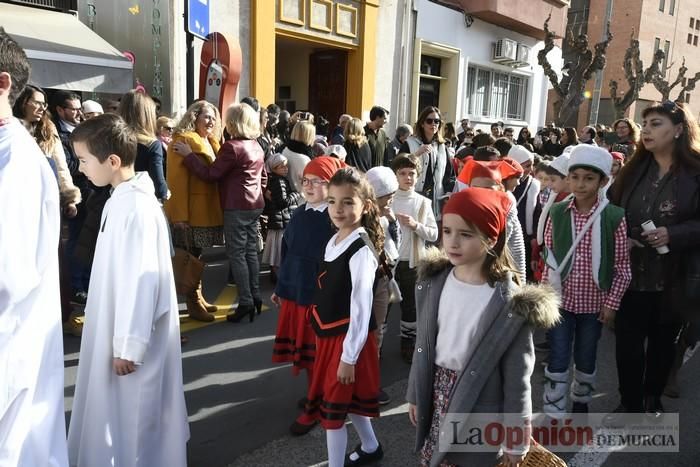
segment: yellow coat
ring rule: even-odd
[[[165,213],[171,223],[185,222],[194,227],[214,227],[224,225],[217,184],[206,182],[190,172],[183,162],[184,158],[176,153],[173,148],[174,143],[178,141],[184,141],[192,148],[193,152],[199,154],[200,159],[208,164],[212,164],[214,160],[200,154],[207,154],[204,144],[203,138],[195,132],[184,132],[174,136],[167,150],[167,182],[171,192],[171,197],[164,205]],[[216,154],[220,147],[220,143],[212,138],[208,139]]]

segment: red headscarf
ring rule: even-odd
[[[470,186],[473,178],[488,178],[500,184],[502,180],[502,176],[499,169],[500,161],[492,161],[488,162],[482,161],[477,161],[473,159],[468,159],[458,177],[458,180]]]
[[[624,154],[623,154],[619,152],[611,152],[611,155],[613,159],[621,162],[624,163],[625,158]]]
[[[320,156],[311,160],[305,167],[303,173],[304,176],[308,174],[315,175],[326,181],[330,181],[334,174],[340,169],[347,166],[345,163],[334,157],[326,156]]]
[[[524,170],[521,165],[521,164],[514,159],[510,157],[503,157],[501,160],[502,163],[501,170],[503,180],[516,176],[520,177],[524,174]]]
[[[500,234],[506,229],[506,217],[512,202],[506,193],[489,189],[479,188],[468,188],[452,195],[447,202],[443,210],[443,214],[457,214],[466,221],[472,223],[485,235],[492,240],[497,240]]]

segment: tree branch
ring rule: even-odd
[[[551,18],[551,13],[550,13],[544,24],[545,38],[545,47],[537,53],[538,63],[543,69],[557,95],[564,98],[565,94],[560,85],[559,78],[549,62],[546,55],[556,46],[554,45],[555,34],[549,30],[549,22]]]

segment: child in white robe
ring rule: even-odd
[[[123,467],[184,467],[186,463],[186,444],[189,434],[183,389],[179,329],[179,316],[170,253],[168,226],[154,194],[154,186],[147,173],[135,173],[133,165],[136,154],[136,135],[119,116],[106,114],[84,122],[73,132],[71,139],[80,163],[80,170],[97,186],[112,185],[113,192],[103,211],[92,270],[73,407],[68,436],[70,466],[88,467],[113,465]]]

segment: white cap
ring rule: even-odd
[[[338,157],[339,159],[343,160],[347,157],[347,152],[345,148],[341,145],[330,145],[326,147],[324,151],[325,155],[329,156],[334,155]]]
[[[554,169],[558,172],[565,177],[568,175],[568,170],[570,158],[570,151],[566,151],[561,155],[555,158],[548,166]],[[568,147],[573,147],[572,145]]]
[[[608,176],[610,175],[612,167],[612,156],[608,151],[602,148],[584,144],[575,146],[575,147],[571,152],[569,163],[569,170],[570,170],[576,167],[585,167],[595,169]]]
[[[391,194],[398,190],[399,186],[397,178],[394,172],[388,167],[379,166],[372,168],[366,172],[366,176],[374,191],[377,198]]]
[[[82,103],[82,111],[84,114],[95,113],[104,114],[103,108],[98,102],[91,100],[87,100]]]
[[[507,156],[515,160],[519,163],[522,164],[529,161],[534,161],[534,154],[527,149],[523,146],[519,145],[513,145],[510,149]]]

